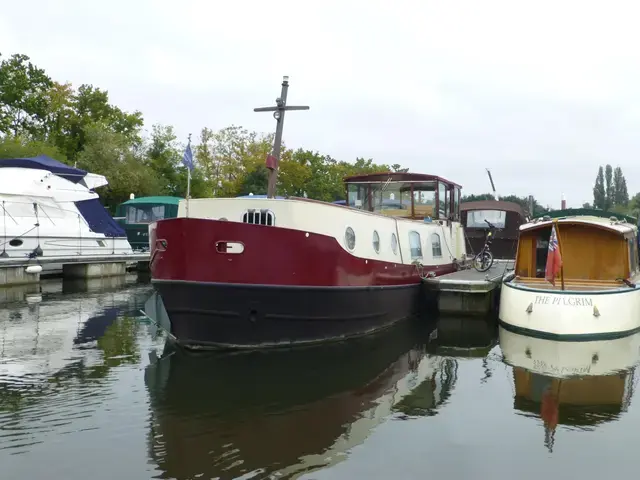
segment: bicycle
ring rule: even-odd
[[[480,272],[484,272],[490,269],[494,262],[494,258],[492,253],[490,250],[490,246],[492,242],[493,231],[497,228],[487,220],[485,218],[485,222],[489,225],[489,230],[486,235],[485,242],[482,248],[478,254],[474,257],[473,262],[473,268]]]

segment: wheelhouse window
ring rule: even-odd
[[[442,253],[440,237],[438,233],[433,233],[431,236],[432,255],[435,259],[436,258],[442,257]]]
[[[165,205],[138,205],[136,206],[128,206],[126,213],[126,224],[148,224],[165,218]]]
[[[417,217],[428,218],[434,218],[436,199],[436,189],[435,182],[425,182],[423,183],[418,183],[414,184],[413,192],[414,214]]]
[[[347,197],[347,204],[348,206],[360,209],[369,210],[368,185],[366,184],[348,184]]]
[[[504,228],[506,220],[506,212],[501,210],[477,210],[473,211],[468,211],[466,225],[467,228],[479,228],[488,229],[489,227],[485,220],[487,220],[497,228]]]
[[[449,209],[447,193],[447,187],[443,182],[438,182],[438,209],[439,219],[446,219],[449,214]]]
[[[372,211],[378,213],[392,216],[407,217],[411,217],[411,198],[410,193],[411,185],[399,182],[392,182],[383,184],[372,184],[371,189]]]
[[[454,191],[453,212],[453,219],[455,220],[459,220],[460,216],[460,204],[461,192],[459,187],[455,187],[453,193]]]
[[[409,231],[409,239],[411,258],[412,260],[421,259],[423,258],[421,244],[420,234],[415,231]]]

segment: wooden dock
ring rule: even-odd
[[[485,315],[496,309],[498,305],[500,287],[503,277],[513,270],[513,261],[496,262],[487,272],[479,272],[472,268],[469,268],[437,277],[423,279],[428,304],[442,313],[448,314]]]
[[[125,275],[129,266],[134,265],[140,270],[147,270],[150,257],[148,252],[129,254],[81,255],[57,256],[46,256],[34,258],[0,258],[0,287],[36,283],[40,282],[40,277],[53,273],[61,273],[64,278],[92,278]],[[36,266],[43,267],[39,273],[33,271]]]

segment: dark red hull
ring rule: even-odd
[[[180,344],[187,347],[250,348],[312,343],[364,335],[387,327],[417,312],[421,299],[421,280],[415,267],[355,257],[343,249],[333,237],[284,228],[200,219],[175,218],[158,222],[151,232],[151,263],[152,281],[161,296],[171,323],[172,333]],[[243,243],[244,251],[239,254],[220,252],[216,245],[221,241]],[[440,275],[454,270],[452,265],[428,269]]]

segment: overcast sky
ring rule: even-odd
[[[640,4],[632,1],[395,0],[383,2],[372,0],[229,0],[112,0],[100,3],[75,0],[32,0],[28,2],[4,2],[0,11],[0,52],[4,55],[23,52],[58,81],[89,83],[109,91],[112,101],[123,109],[143,111],[147,129],[156,122],[174,125],[181,138],[192,132],[196,138],[204,125],[216,130],[233,124],[268,133],[276,127],[270,113],[253,113],[254,107],[274,104],[283,75],[290,75],[289,104],[310,104],[311,110],[288,114],[283,138],[288,147],[313,149],[351,162],[359,155],[383,163],[400,163],[414,172],[437,174],[462,184],[464,193],[483,193],[491,188],[484,168],[491,168],[498,193],[533,194],[543,203],[558,208],[562,191],[571,207],[592,201],[592,188],[598,166],[607,162],[623,168],[631,196],[640,190],[640,29],[638,23]],[[278,34],[277,23],[286,29]]]

